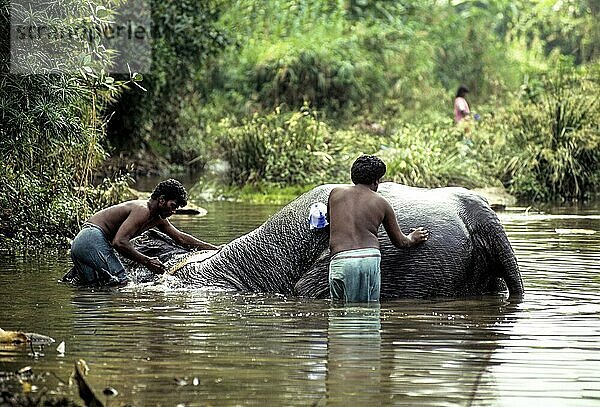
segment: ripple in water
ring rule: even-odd
[[[581,231],[600,231],[600,216],[593,214],[526,215],[509,211],[500,215],[521,267],[526,291],[524,302],[511,304],[503,295],[469,299],[385,302],[379,305],[340,307],[326,300],[308,300],[262,295],[243,295],[213,290],[180,290],[176,286],[143,284],[116,291],[77,290],[55,282],[69,266],[68,255],[41,255],[35,259],[0,258],[0,327],[44,333],[66,343],[66,352],[62,356],[52,347],[40,348],[35,356],[28,347],[0,345],[0,387],[15,389],[23,388],[11,373],[30,365],[35,372],[51,374],[36,377],[39,392],[45,385],[78,400],[76,390],[65,386],[75,361],[83,357],[90,367],[89,380],[98,391],[110,385],[120,392],[111,405],[331,405],[351,403],[355,405],[506,406],[520,405],[577,406],[597,405],[600,395],[600,272],[600,234]],[[264,206],[255,212],[251,208],[219,203],[205,218],[181,217],[174,220],[183,229],[207,240],[222,243],[262,223],[277,208]]]

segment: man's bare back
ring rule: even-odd
[[[413,246],[428,239],[428,231],[421,227],[411,231],[408,236],[403,234],[397,223],[394,210],[384,198],[376,193],[380,182],[386,171],[385,163],[376,156],[364,155],[356,159],[351,168],[351,178],[354,185],[333,188],[328,199],[328,212],[330,228],[330,248],[329,281],[331,298],[354,302],[379,301],[381,281],[380,269],[381,255],[379,248],[378,232],[379,226],[383,225],[392,243],[398,247]]]
[[[377,238],[377,231],[383,220],[385,212],[382,203],[383,198],[364,185],[352,185],[354,186],[335,187],[329,195],[328,208],[330,227],[330,250],[332,255],[342,251],[364,248],[379,248],[379,242]]]
[[[104,209],[98,212],[89,218],[88,222],[98,226],[105,232],[109,240],[112,241],[123,224],[131,217],[130,222],[133,227],[129,229],[132,233],[131,237],[135,237],[157,225],[162,220],[158,215],[152,216],[148,207],[148,202],[143,200],[134,200],[121,203]]]
[[[376,193],[378,183],[373,185],[359,184],[333,188],[330,194],[328,202],[328,209],[330,225],[330,251],[332,256],[342,251],[366,248],[379,248],[379,241],[377,235],[379,226],[383,225],[393,244],[399,247],[407,247],[427,239],[428,232],[419,228],[407,236],[403,234],[399,227],[392,207],[384,198]]]
[[[216,250],[218,247],[179,230],[169,222],[168,218],[179,208],[187,205],[187,193],[181,183],[174,179],[160,181],[147,201],[141,200],[128,201],[102,210],[90,217],[86,223],[94,226],[85,225],[73,241],[71,248],[71,256],[74,263],[74,274],[85,284],[123,283],[127,281],[124,268],[120,260],[116,257],[115,252],[159,274],[166,271],[166,266],[156,257],[149,257],[134,248],[130,240],[155,226],[181,246],[192,248]]]
[[[165,266],[157,258],[145,256],[134,248],[131,243],[131,239],[150,229],[155,227],[173,239],[177,243],[185,247],[214,250],[218,247],[200,240],[189,234],[180,231],[169,222],[168,218],[175,213],[179,206],[178,199],[168,199],[157,193],[156,188],[149,201],[139,200],[129,201],[109,207],[98,212],[91,217],[87,222],[100,227],[104,232],[112,247],[122,255],[143,265],[155,273],[161,273],[166,271]],[[184,192],[183,186],[174,180],[163,181],[170,182],[181,187]]]
[[[146,256],[135,250],[130,240],[155,226],[181,244],[190,244],[198,247],[215,248],[213,246],[200,241],[192,236],[179,231],[166,219],[174,213],[178,207],[176,200],[166,200],[161,198],[160,200],[152,199],[148,201],[140,200],[129,201],[106,208],[93,215],[87,222],[100,227],[105,233],[110,243],[120,254],[145,266],[156,274],[166,271],[165,266],[156,258]]]

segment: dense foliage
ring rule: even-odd
[[[543,200],[565,199],[582,200],[590,193],[598,190],[600,182],[600,102],[597,98],[600,93],[600,64],[578,69],[573,69],[563,63],[552,74],[542,78],[538,89],[524,88],[522,97],[500,113],[500,118],[509,127],[512,157],[506,169],[506,178],[510,184],[510,189],[518,196]]]
[[[188,0],[172,1],[148,0],[151,6],[153,35],[152,46],[152,63],[148,73],[144,75],[143,89],[134,88],[124,91],[110,109],[116,113],[111,119],[108,129],[108,140],[110,145],[118,151],[127,153],[145,150],[147,154],[174,163],[185,163],[207,150],[200,138],[191,136],[193,132],[185,119],[184,105],[193,104],[198,95],[198,85],[203,80],[201,66],[228,43],[228,39],[214,26],[224,2],[220,0]]]
[[[229,174],[231,182],[242,185],[260,180],[284,184],[312,184],[326,178],[327,164],[333,159],[327,152],[327,139],[329,132],[326,124],[319,121],[315,112],[305,106],[299,111],[286,116],[278,109],[265,116],[256,115],[252,118],[235,127],[229,127],[227,119],[220,124],[222,133],[219,139],[223,147],[224,157],[231,167]]]
[[[376,153],[387,163],[388,171],[387,179],[402,183],[426,187],[457,185],[469,187],[494,184],[494,177],[483,174],[477,170],[476,153],[473,144],[466,144],[463,138],[464,134],[449,120],[436,125],[420,126],[405,124],[386,137],[365,129],[337,130],[320,120],[318,112],[305,105],[297,112],[283,113],[279,108],[265,115],[257,115],[234,126],[230,120],[224,119],[218,126],[219,139],[223,148],[223,156],[230,166],[228,182],[242,186],[249,183],[267,182],[282,187],[289,185],[314,185],[330,182],[349,183],[348,168],[359,153]]]
[[[361,1],[277,0],[266,3],[238,0],[222,14],[221,22],[236,44],[206,68],[203,102],[186,108],[207,144],[215,147],[206,152],[231,163],[228,180],[235,185],[274,183],[282,186],[290,183],[347,182],[347,166],[360,153],[378,153],[389,162],[389,177],[406,184],[425,186],[461,185],[469,187],[503,184],[523,200],[584,199],[599,190],[598,160],[594,149],[599,140],[597,103],[598,85],[593,76],[598,68],[598,5],[592,1],[487,1]],[[470,121],[467,135],[451,123],[453,92],[462,83],[470,87],[469,103],[483,117],[480,122]],[[312,117],[319,113],[318,131],[290,129],[286,123],[306,109],[308,103]],[[278,143],[301,151],[277,150]]]
[[[10,12],[27,15],[28,10],[0,0],[0,150],[6,163],[0,168],[0,246],[15,240],[26,242],[46,236],[71,237],[78,224],[93,210],[119,200],[127,188],[127,175],[92,186],[94,176],[108,155],[147,158],[153,165],[201,169],[223,161],[226,174],[222,189],[307,186],[330,182],[348,182],[348,165],[361,153],[380,154],[388,164],[388,178],[408,184],[428,187],[450,185],[474,186],[503,185],[524,200],[585,199],[600,190],[599,159],[600,6],[596,0],[501,0],[440,2],[435,0],[272,0],[223,0],[164,2],[151,0],[153,36],[151,72],[109,76],[114,52],[91,40],[85,52],[74,50],[43,74],[8,72],[18,50],[10,49]],[[41,4],[35,15],[65,29],[77,24],[96,29],[107,23],[122,0],[62,0]],[[452,100],[459,83],[470,87],[469,102],[482,119],[457,128],[452,119]],[[78,19],[54,13],[58,9],[75,11]],[[27,61],[44,60],[43,50],[36,50]]]
[[[51,43],[37,50],[36,58],[18,60],[17,56],[27,55],[29,51],[10,46],[8,31],[10,18],[23,21],[31,11],[14,3],[11,9],[9,2],[0,1],[0,17],[3,30],[1,37],[0,106],[2,117],[0,124],[0,150],[3,160],[0,172],[0,248],[10,244],[10,238],[26,245],[46,240],[66,242],[65,236],[69,236],[84,217],[97,207],[93,192],[100,195],[90,184],[95,169],[104,158],[101,109],[125,82],[117,82],[105,73],[103,61],[110,57],[98,42],[90,41],[87,55],[83,59],[72,50],[69,58],[62,58],[53,65],[40,64],[40,61],[50,61]],[[90,8],[86,1],[66,0],[55,6],[64,7],[69,6],[76,14],[88,16],[73,22],[60,17],[48,6],[37,11],[37,26],[66,27],[73,23],[93,28],[109,16],[100,8]],[[10,73],[11,63],[17,61],[22,64],[16,73]]]
[[[117,174],[98,183],[95,176],[112,147],[131,148],[149,147],[167,158],[185,156],[186,141],[195,147],[204,145],[197,139],[193,142],[177,124],[183,99],[193,97],[192,77],[197,73],[199,65],[226,40],[209,25],[216,18],[218,2],[152,2],[153,33],[152,52],[152,72],[144,81],[145,88],[139,85],[143,75],[131,71],[127,74],[110,75],[116,56],[125,59],[138,57],[134,54],[119,55],[105,46],[106,27],[115,20],[115,11],[125,3],[119,0],[98,0],[94,2],[71,0],[37,4],[33,10],[24,2],[1,0],[0,5],[1,33],[0,102],[2,118],[0,125],[0,150],[5,163],[0,169],[0,248],[13,248],[15,244],[24,247],[44,242],[64,243],[74,234],[82,221],[97,209],[118,202],[127,196],[129,176]],[[65,38],[81,32],[87,34],[80,45],[68,42]],[[25,38],[33,35],[33,41],[20,49],[14,33]],[[21,20],[30,25],[13,33],[12,42],[10,30]],[[134,12],[145,4],[134,4],[129,12]],[[110,124],[111,136],[107,143],[106,130]]]

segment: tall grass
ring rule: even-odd
[[[316,111],[305,105],[299,111],[287,113],[278,108],[273,112],[264,116],[257,115],[238,126],[233,126],[227,121],[221,122],[220,139],[224,156],[230,165],[229,179],[232,184],[242,185],[253,183],[297,184],[302,185],[321,182],[326,179],[325,175],[331,159],[326,142],[329,132],[328,127],[318,119]]]
[[[103,109],[124,83],[107,76],[105,68],[111,54],[94,41],[89,45],[87,58],[81,58],[75,50],[48,73],[33,72],[20,74],[9,73],[10,59],[25,54],[27,50],[11,49],[6,31],[0,40],[1,62],[0,71],[0,110],[3,118],[0,124],[0,153],[4,162],[0,169],[0,248],[11,248],[14,244],[24,246],[49,242],[64,244],[67,236],[71,236],[82,221],[97,207],[94,194],[90,194],[93,172],[106,156],[102,143],[104,118]],[[84,16],[97,9],[86,2],[78,0],[65,0],[60,3],[46,6],[68,9]],[[54,10],[41,8],[37,15],[39,25],[61,24],[66,27],[73,22],[66,17],[58,22]],[[8,2],[0,1],[0,14],[3,24],[9,22],[11,9]],[[14,7],[12,13],[26,13],[30,11]],[[96,19],[97,24],[102,24],[101,19]],[[48,57],[40,54],[41,59]]]
[[[509,125],[504,127],[509,136],[508,141],[509,148],[503,177],[512,192],[524,199],[533,200],[581,200],[600,190],[600,103],[597,96],[600,92],[600,64],[577,68],[572,66],[568,61],[562,60],[557,63],[557,69],[544,76],[538,81],[530,81],[528,86],[524,87],[522,97],[509,107],[498,112],[498,121],[505,121]]]
[[[405,124],[396,131],[390,138],[386,146],[377,153],[387,164],[388,170],[386,177],[396,182],[412,186],[429,187],[461,186],[471,188],[500,184],[485,171],[485,166],[478,164],[476,155],[479,146],[464,139],[464,134],[449,120],[428,126],[418,126]]]
[[[259,186],[271,184],[284,185],[312,185],[326,183],[348,183],[350,165],[360,154],[375,154],[381,157],[388,166],[387,179],[414,186],[431,187],[454,185],[473,187],[500,184],[477,164],[475,147],[465,144],[462,131],[458,130],[450,120],[439,124],[422,127],[404,123],[388,136],[370,133],[360,128],[341,130],[334,129],[319,120],[317,112],[305,105],[300,111],[291,112],[278,108],[274,112],[264,115],[255,114],[252,119],[244,121],[238,126],[228,120],[222,121],[220,129],[220,138],[225,159],[229,164],[229,179],[231,184],[243,186],[249,183]]]

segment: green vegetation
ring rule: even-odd
[[[0,75],[0,109],[2,113],[0,128],[0,149],[4,163],[0,168],[0,247],[10,246],[16,241],[25,247],[36,244],[65,243],[67,238],[90,212],[106,202],[106,186],[126,183],[125,178],[107,180],[99,188],[91,184],[94,172],[106,155],[102,142],[104,121],[101,113],[120,89],[142,78],[137,74],[121,82],[107,75],[103,62],[110,58],[110,54],[95,41],[89,43],[89,53],[83,57],[73,51],[69,58],[62,58],[53,66],[33,65],[40,59],[21,60],[23,73],[9,74],[11,57],[26,55],[27,51],[20,49],[10,49],[7,32],[11,15],[23,21],[30,10],[16,6],[11,9],[9,2],[0,1],[0,21],[4,31],[0,41],[1,58]],[[48,6],[38,11],[39,25],[62,27],[76,24],[94,28],[110,16],[105,9],[98,7],[93,15],[74,21],[60,20]],[[67,0],[56,6],[71,7],[80,15],[89,15],[90,9],[87,1]],[[48,47],[38,50],[37,57],[51,62],[51,57],[40,53],[50,52]],[[38,74],[39,70],[45,70],[48,74]]]
[[[152,10],[153,35],[152,44],[152,62],[149,73],[144,76],[143,85],[145,89],[132,88],[123,92],[109,110],[116,113],[109,123],[107,137],[109,145],[119,151],[127,154],[136,153],[141,149],[147,155],[166,165],[186,163],[201,153],[207,154],[204,142],[194,127],[190,126],[182,106],[195,103],[202,81],[200,67],[228,43],[228,39],[213,26],[224,4],[223,0],[181,0],[170,2],[155,0],[147,0]],[[201,168],[205,163],[196,160],[196,168]]]
[[[223,179],[200,182],[191,192],[198,195],[208,186],[222,195],[256,200],[289,198],[320,183],[348,182],[348,167],[359,154],[378,154],[388,163],[388,179],[423,187],[454,185],[474,187],[503,185],[523,201],[585,200],[600,192],[600,108],[597,96],[600,92],[600,8],[595,0],[527,1],[344,0],[333,2],[322,0],[184,0],[173,4],[151,0],[153,26],[152,65],[149,73],[110,76],[113,53],[92,42],[86,54],[72,54],[62,62],[72,65],[41,75],[10,73],[10,60],[16,58],[8,38],[11,9],[7,0],[0,0],[1,37],[0,104],[0,147],[5,163],[0,169],[0,247],[46,241],[47,236],[63,242],[92,211],[123,198],[129,179],[127,174],[98,182],[98,173],[108,155],[142,159],[160,168],[204,170],[217,162],[229,163]],[[80,0],[62,0],[54,6],[72,10],[95,10],[91,16],[75,20],[48,15],[47,20],[65,27],[81,23],[93,28],[107,22],[119,2],[96,0],[91,7]],[[471,122],[467,133],[452,121],[452,100],[459,83],[470,87],[469,104],[482,120]]]
[[[521,198],[545,200],[566,199],[583,200],[590,193],[598,190],[600,183],[600,103],[598,99],[600,92],[600,64],[575,69],[563,63],[550,75],[542,79],[538,89],[524,88],[522,99],[518,99],[504,111],[500,112],[499,119],[509,126],[511,159],[505,170],[505,176],[513,193]]]
[[[326,179],[328,165],[332,158],[327,151],[328,145],[326,141],[329,131],[326,125],[318,120],[315,112],[305,106],[299,111],[285,116],[279,109],[265,116],[256,115],[252,118],[244,121],[238,126],[230,127],[228,120],[223,120],[220,124],[218,141],[222,144],[224,157],[231,167],[229,174],[231,183],[241,185],[258,182],[275,183],[283,185],[310,184]]]
[[[398,182],[427,187],[458,185],[469,187],[504,185],[522,200],[584,200],[599,191],[597,146],[599,113],[595,96],[598,92],[598,7],[591,1],[547,2],[514,2],[358,1],[326,2],[318,0],[257,2],[239,0],[221,16],[220,24],[233,38],[234,47],[224,51],[204,70],[211,81],[204,91],[204,100],[190,108],[204,130],[202,136],[212,148],[205,152],[231,163],[228,179],[229,185],[279,185],[348,182],[348,165],[361,152],[381,155],[389,165],[388,177]],[[462,82],[471,89],[468,100],[483,120],[471,124],[467,135],[451,121],[453,93]],[[289,127],[300,116],[305,125]]]

